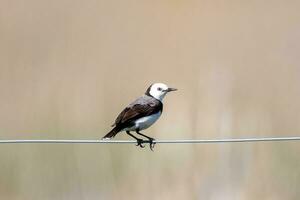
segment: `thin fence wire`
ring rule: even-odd
[[[239,138],[217,139],[185,139],[163,140],[155,140],[156,145],[157,144],[191,144],[212,143],[240,143],[261,142],[270,142],[291,141],[296,141],[300,140],[300,136],[293,136],[289,137],[273,137],[251,138]],[[9,144],[32,143],[36,143],[63,144],[67,144],[71,143],[84,144],[88,143],[89,144],[136,144],[136,140],[106,140],[108,139],[102,140],[85,140],[87,139],[79,140],[52,140],[54,139],[47,140],[49,139],[41,140],[39,139],[35,140],[31,139],[29,140],[0,140],[0,144]],[[149,143],[149,141],[145,140],[144,143]]]

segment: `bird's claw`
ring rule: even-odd
[[[141,139],[138,139],[137,141],[137,145],[135,146],[141,146],[139,147],[143,148],[146,147],[142,144],[146,142],[145,141]]]
[[[147,141],[141,139],[137,139],[137,142],[136,146],[138,146],[142,148],[146,147],[144,146],[146,145],[142,145],[145,143],[149,143],[150,150],[153,151],[154,148],[156,143],[154,139],[155,138],[151,138]]]
[[[154,138],[150,138],[152,139],[149,139],[149,146],[151,151],[153,151],[154,148],[156,143]]]

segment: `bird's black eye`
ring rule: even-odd
[[[162,91],[162,88],[160,87],[158,87],[158,91]]]

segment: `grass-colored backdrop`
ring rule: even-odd
[[[117,1],[91,0],[2,0],[0,8],[0,139],[98,139],[105,134],[121,109],[141,94],[152,82],[164,82],[180,90],[166,97],[164,111],[160,120],[144,133],[160,139],[200,139],[300,135],[300,2],[291,0],[284,1],[206,0]],[[4,144],[0,146],[0,200],[63,200],[126,199],[130,200],[151,199],[162,199],[251,200],[255,199],[286,200],[299,200],[300,174],[300,142],[271,143],[247,144],[157,145],[154,152],[131,145],[71,144]],[[126,135],[120,134],[117,139],[127,139]]]

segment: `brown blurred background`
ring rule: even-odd
[[[180,90],[166,97],[163,117],[153,126],[144,132],[158,139],[205,139],[243,137],[284,136],[300,135],[300,2],[292,0],[283,1],[193,0],[129,1],[73,0],[1,0],[0,12],[0,139],[99,139],[110,130],[110,126],[121,109],[144,92],[148,85],[154,82],[163,82]],[[1,144],[0,149],[0,200],[30,200],[157,199],[205,199],[210,200],[299,199],[300,175],[299,142],[268,142],[270,143],[157,145],[154,152],[131,145],[69,144]],[[125,134],[119,134],[116,139],[128,139]]]

